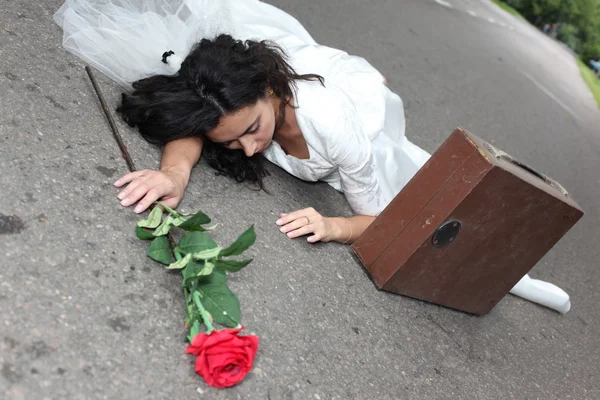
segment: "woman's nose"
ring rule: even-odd
[[[256,148],[255,150],[256,145],[252,139],[252,138],[248,137],[248,135],[245,135],[240,138],[239,137],[240,146],[241,144],[243,150],[247,157],[250,157],[254,155]]]

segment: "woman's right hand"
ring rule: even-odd
[[[157,200],[172,208],[176,207],[182,199],[189,179],[189,174],[175,169],[164,169],[159,171],[155,170],[146,170],[131,172],[118,179],[114,184],[117,187],[121,187],[126,184],[128,184],[126,188],[120,191],[117,196],[121,201],[121,205],[127,207],[137,203],[134,212],[139,213],[143,212]]]

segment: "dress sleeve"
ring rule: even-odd
[[[328,149],[328,153],[332,163],[338,167],[341,180],[341,188],[350,206],[355,213],[362,215],[376,216],[382,211],[385,205],[374,159],[371,142],[363,130],[362,124],[351,101],[341,98],[338,107],[332,107],[335,114],[331,120],[336,122],[330,127]]]

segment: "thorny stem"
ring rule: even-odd
[[[201,303],[199,293],[195,290],[192,295],[192,299],[194,304],[200,313],[202,318],[203,322],[207,329],[207,333],[209,334],[215,329],[211,321],[210,315]],[[185,286],[183,289],[186,301],[186,305],[188,303],[188,299],[190,294],[188,289]],[[175,250],[175,257],[177,261],[182,260],[181,254]],[[192,318],[192,311],[191,307],[188,307],[188,317]]]
[[[183,290],[185,302],[187,310],[186,322],[191,326],[192,322],[193,312],[193,308],[191,304],[190,300],[194,301],[191,297],[189,289],[184,286],[183,285]],[[180,261],[182,258],[181,254],[176,250],[173,252],[177,261]]]
[[[192,295],[194,303],[198,309],[202,317],[205,326],[206,326],[207,330],[207,334],[209,334],[215,329],[212,323],[211,322],[209,313],[206,310],[203,306],[200,300],[200,296],[198,292],[194,291]]]

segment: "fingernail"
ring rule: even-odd
[[[121,192],[117,195],[118,199],[122,200],[125,196],[125,193],[123,192]]]
[[[284,232],[285,230],[285,228],[283,227],[279,229],[281,230],[279,231]]]
[[[276,222],[277,225],[281,225],[283,223],[282,219],[278,219]]]
[[[114,182],[113,185],[118,187],[119,186],[119,182],[121,181],[118,180]]]
[[[136,213],[140,213],[142,211],[142,207],[141,205],[137,205],[134,209],[135,214]]]
[[[120,204],[123,206],[127,206],[129,204],[129,200],[126,198],[122,200],[121,200]]]

